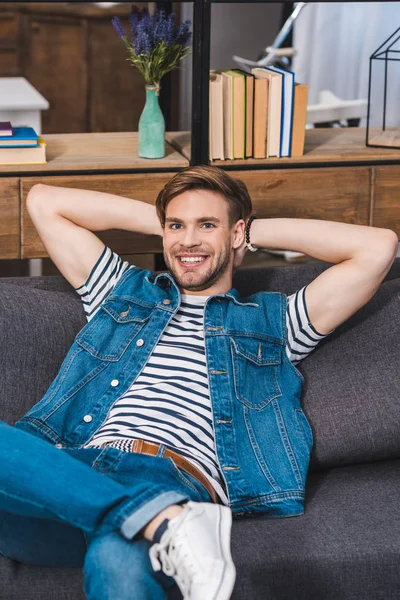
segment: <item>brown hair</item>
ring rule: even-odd
[[[220,168],[208,165],[200,165],[187,167],[173,176],[159,193],[156,200],[156,211],[161,224],[164,228],[166,215],[166,208],[169,202],[175,197],[189,190],[208,190],[217,192],[223,196],[229,203],[229,223],[231,228],[235,222],[240,219],[246,220],[251,213],[252,209],[252,202],[246,185],[242,180],[233,178]]]

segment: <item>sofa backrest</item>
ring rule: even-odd
[[[318,345],[297,367],[305,379],[302,394],[302,405],[313,431],[314,442],[309,471],[321,470],[346,464],[367,462],[400,457],[400,258],[397,258],[376,293],[370,301]],[[40,400],[55,377],[77,333],[86,323],[80,298],[64,277],[0,278],[0,419],[12,424],[28,411],[31,406]],[[243,296],[260,290],[279,291],[289,295],[310,282],[332,264],[320,263],[249,269],[241,269],[235,274],[234,285]]]

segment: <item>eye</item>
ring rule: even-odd
[[[211,226],[213,228],[215,227],[213,223],[209,222],[207,222],[203,224],[206,228],[210,228],[208,227],[206,226]]]
[[[174,223],[170,225],[171,230],[172,229],[176,229],[182,226],[180,225],[182,224],[176,223]]]

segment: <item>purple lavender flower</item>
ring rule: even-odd
[[[166,36],[165,40],[168,46],[169,46],[173,45],[174,41],[174,28],[176,17],[175,13],[170,13],[168,16],[166,28]]]
[[[124,39],[126,38],[126,35],[119,18],[115,16],[112,20],[112,24],[114,27],[119,36]]]
[[[144,34],[143,32],[143,54],[150,54],[152,50],[152,47],[151,38],[149,34],[145,32]]]
[[[161,21],[158,21],[154,30],[153,42],[155,46],[159,43],[163,41],[167,42],[167,24],[165,20]]]
[[[189,19],[185,21],[181,25],[180,24],[176,33],[176,38],[175,42],[176,44],[180,44],[185,47],[188,46],[191,38],[191,32],[189,32],[189,27],[191,23]]]
[[[176,15],[172,12],[167,18],[165,9],[157,7],[156,13],[151,15],[146,7],[140,9],[134,4],[129,18],[130,32],[130,41],[127,37],[118,17],[113,18],[112,23],[115,29],[126,45],[132,64],[139,69],[145,78],[146,83],[154,83],[158,85],[161,78],[172,69],[176,67],[178,62],[190,53],[188,48],[192,34],[189,30],[191,23],[190,19],[176,27]]]
[[[132,12],[129,17],[130,29],[130,35],[132,43],[133,43],[135,38],[137,34],[137,27],[140,20],[140,12],[136,5],[134,5],[132,9]]]
[[[164,21],[166,17],[166,13],[164,8],[158,8],[156,12],[156,19],[159,21]]]
[[[135,39],[133,40],[134,44],[135,54],[145,54],[151,52],[151,41],[149,35],[147,31],[148,17],[146,14],[145,17],[140,20],[137,26],[136,35]]]

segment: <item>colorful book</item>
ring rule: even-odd
[[[296,83],[294,87],[294,105],[293,122],[292,141],[291,156],[294,157],[302,156],[304,152],[305,135],[307,116],[308,92],[308,86],[304,84],[300,84]]]
[[[7,136],[8,137],[13,135],[13,129],[11,123],[11,122],[6,121],[8,122],[0,122],[0,137],[3,137]]]
[[[265,67],[256,67],[252,69],[252,73],[259,78],[261,77],[269,79],[269,88],[268,99],[269,103],[268,110],[268,123],[267,146],[267,157],[280,157],[281,120],[282,118],[282,85],[283,75],[279,73],[272,71]]]
[[[222,71],[218,71],[223,77],[223,109],[224,131],[224,153],[225,159],[234,160],[234,149],[233,145],[234,135],[234,130],[233,107],[234,102],[233,77],[228,72]]]
[[[0,136],[0,147],[25,147],[38,146],[38,136],[32,127],[13,127],[13,136]]]
[[[294,73],[286,69],[270,66],[268,69],[282,74],[283,78],[282,99],[282,112],[281,129],[280,152],[280,157],[291,157],[292,128],[293,124],[294,96]]]
[[[224,160],[224,131],[223,108],[223,78],[222,74],[218,73],[211,69],[209,76],[210,77],[209,84],[209,159],[212,160],[219,159]]]
[[[243,75],[233,70],[222,70],[220,72],[232,78],[232,92],[231,96],[232,104],[232,110],[231,114],[232,124],[233,152],[233,158],[245,158],[245,81]]]
[[[38,145],[34,147],[18,147],[0,148],[0,165],[30,164],[42,164],[46,163],[46,144],[43,139],[39,136],[38,141]]]
[[[269,83],[268,79],[255,77],[254,82],[254,111],[253,134],[253,158],[267,158],[267,143],[268,121],[268,105]]]
[[[245,124],[245,158],[253,157],[253,132],[254,110],[254,82],[255,78],[253,74],[250,74],[240,69],[234,69],[234,71],[243,75],[245,79]]]

